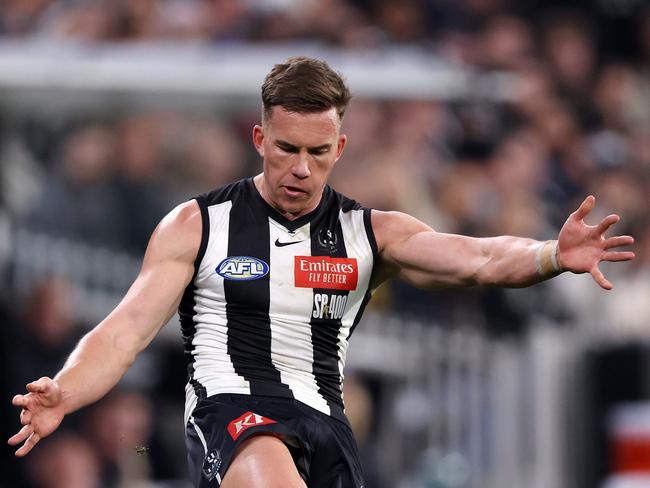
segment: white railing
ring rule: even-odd
[[[440,59],[433,51],[411,47],[395,47],[362,51],[329,49],[310,44],[217,44],[174,41],[170,43],[105,43],[93,45],[48,40],[0,41],[0,95],[55,91],[61,94],[70,93],[63,101],[68,108],[88,103],[87,94],[95,93],[99,102],[113,100],[102,95],[129,95],[147,98],[156,97],[167,104],[173,97],[182,102],[197,96],[227,103],[234,98],[258,101],[262,81],[272,65],[298,53],[324,59],[344,74],[355,96],[393,99],[406,98],[445,100],[476,99],[498,102],[508,101],[513,94],[514,78],[506,73],[483,73],[461,64],[453,64]],[[3,103],[30,105],[29,97],[4,96]],[[62,108],[62,101],[37,97],[40,107],[52,105]]]
[[[379,442],[384,448],[378,454],[383,479],[391,480],[388,485],[403,488],[423,488],[431,486],[450,488],[499,488],[540,487],[569,488],[572,477],[566,421],[569,412],[566,400],[566,391],[572,391],[579,397],[580,379],[571,374],[588,343],[577,334],[540,323],[527,335],[518,339],[494,339],[477,329],[467,326],[443,327],[369,314],[359,326],[352,340],[348,356],[348,367],[367,373],[384,375],[385,396],[380,403]]]

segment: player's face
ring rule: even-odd
[[[253,130],[253,139],[256,149],[263,159],[263,173],[261,182],[258,186],[263,197],[286,217],[292,219],[299,217],[313,210],[319,203],[323,189],[335,164],[340,157],[345,146],[346,136],[340,133],[340,121],[335,108],[321,112],[304,114],[289,112],[281,107],[277,106],[272,108],[271,116],[265,119],[263,126],[256,125]]]

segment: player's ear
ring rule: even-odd
[[[261,157],[264,157],[264,149],[263,145],[264,137],[264,132],[262,126],[258,125],[254,125],[252,135],[253,143],[258,153]]]
[[[347,136],[344,134],[340,134],[339,137],[337,145],[336,154],[336,162],[341,157],[347,141]]]

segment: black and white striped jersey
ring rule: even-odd
[[[188,373],[185,420],[187,421],[199,398],[224,393],[279,396],[293,398],[334,417],[343,419],[342,381],[348,341],[370,297],[370,280],[377,249],[370,221],[370,211],[326,186],[318,207],[308,214],[292,221],[283,217],[263,199],[250,178],[226,186],[196,198],[201,211],[203,226],[202,240],[196,261],[194,277],[186,289],[179,308]]]

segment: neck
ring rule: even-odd
[[[264,173],[260,173],[252,179],[257,190],[264,200],[286,219],[291,220],[295,220],[309,213],[317,207],[322,197],[322,193],[316,201],[299,210],[293,212],[279,206],[271,197],[270,192],[268,192],[264,183]]]

